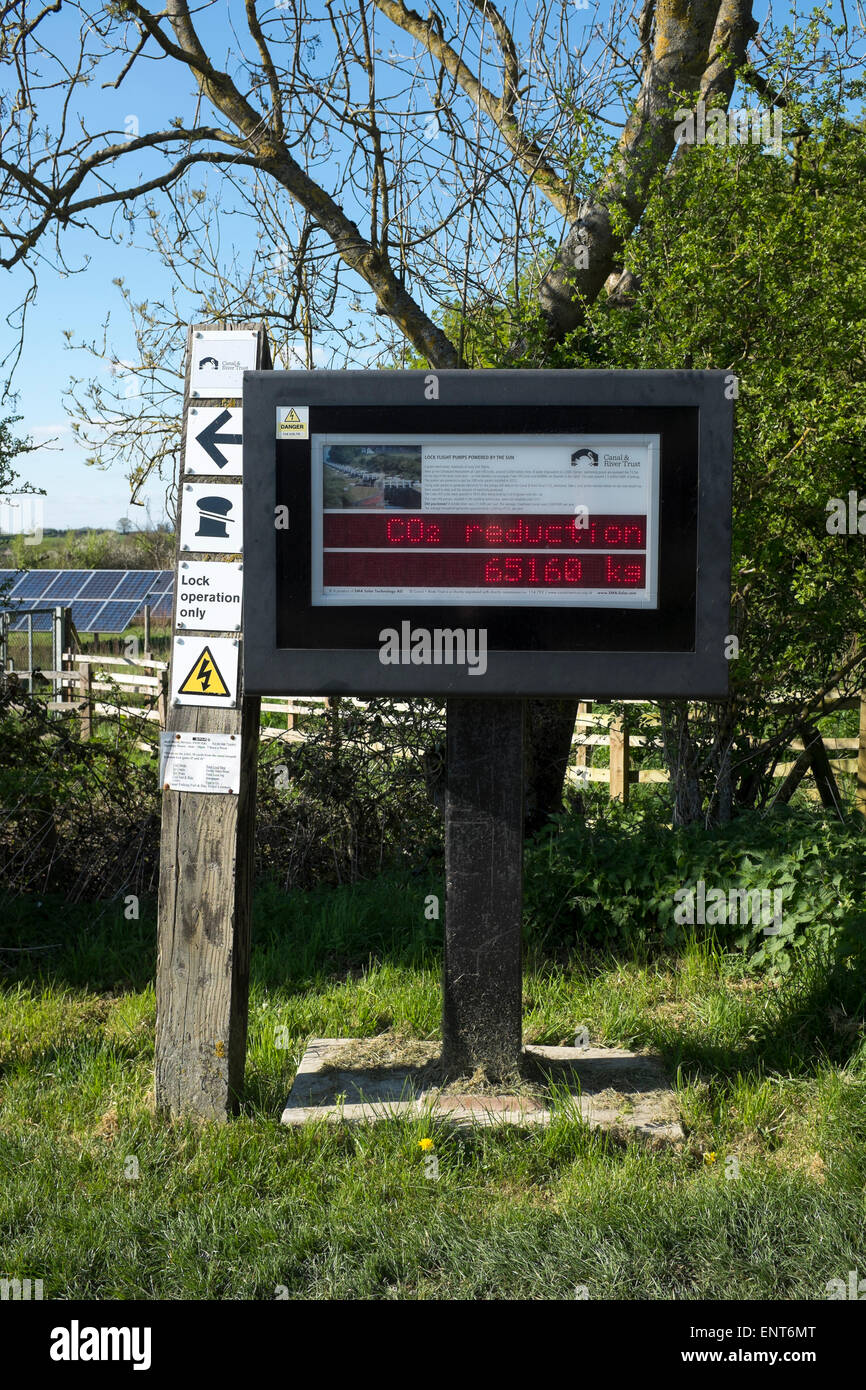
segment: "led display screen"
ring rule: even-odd
[[[468,437],[325,434],[312,436],[311,599],[313,606],[439,606],[457,604],[485,605],[656,608],[658,569],[659,435],[574,435]]]

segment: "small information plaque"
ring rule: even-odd
[[[183,733],[167,731],[160,734],[160,784],[163,790],[208,793],[239,793],[241,757],[241,741],[239,736],[227,734]]]

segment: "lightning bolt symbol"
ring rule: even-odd
[[[207,691],[210,681],[212,673],[212,669],[208,664],[206,656],[201,663],[199,671],[199,679],[202,691]]]

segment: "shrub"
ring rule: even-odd
[[[752,967],[769,967],[784,974],[790,967],[793,953],[811,944],[850,954],[859,952],[866,943],[866,823],[858,816],[843,824],[819,811],[785,808],[772,815],[747,811],[725,826],[710,830],[697,825],[672,829],[651,809],[628,809],[613,805],[592,822],[563,815],[527,849],[525,898],[527,927],[532,939],[550,945],[578,943],[610,948],[627,944],[675,945],[694,932],[713,934],[722,946],[747,952]],[[763,923],[690,926],[676,921],[677,890],[695,888],[701,878],[709,889],[780,892],[782,909],[779,931],[766,935]]]

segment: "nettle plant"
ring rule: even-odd
[[[857,957],[866,947],[866,826],[859,817],[844,826],[816,811],[787,809],[771,818],[747,811],[722,830],[695,825],[671,829],[656,809],[623,809],[613,804],[590,825],[581,818],[563,817],[528,849],[526,872],[527,929],[532,940],[551,945],[593,945],[601,949],[626,946],[674,947],[693,936],[714,940],[725,950],[745,953],[751,967],[787,974],[798,952],[816,950],[842,957]],[[736,920],[685,924],[677,910],[685,890],[697,890],[702,881],[707,893],[769,895],[781,908],[775,921]]]

